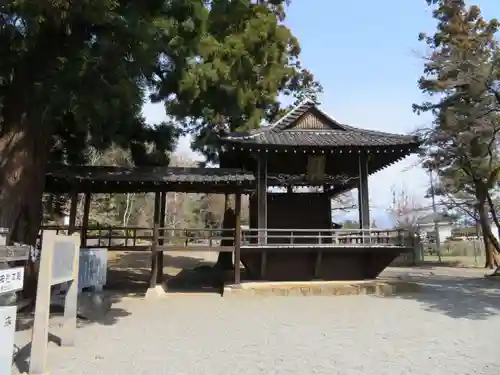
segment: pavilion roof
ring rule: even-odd
[[[222,139],[223,143],[238,144],[242,146],[272,146],[321,147],[328,148],[335,147],[401,147],[418,148],[419,142],[414,136],[395,134],[358,128],[340,123],[321,110],[313,101],[306,99],[273,124],[248,132],[232,133]]]
[[[148,192],[163,191],[173,191],[191,193],[228,193],[245,190],[253,190],[255,179],[253,173],[237,169],[221,168],[193,168],[171,167],[146,167],[82,166],[50,165],[46,174],[46,186],[45,191],[55,193],[83,192],[108,193]]]

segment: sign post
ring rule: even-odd
[[[16,323],[17,307],[15,304],[16,300],[15,292],[23,289],[24,271],[24,267],[9,268],[9,262],[28,260],[31,247],[24,245],[7,246],[7,240],[8,230],[5,228],[0,228],[0,374],[11,374],[14,348],[14,340]]]
[[[73,346],[74,342],[76,329],[78,286],[79,253],[80,239],[78,235],[65,236],[57,235],[55,231],[43,231],[42,246],[38,279],[34,324],[33,329],[31,355],[29,371],[29,375],[41,375],[47,373],[47,351],[51,290],[51,286],[68,282],[69,286],[64,303],[64,319],[61,346]]]
[[[0,308],[0,374],[11,374],[12,370],[13,355],[16,318],[16,314],[17,306],[4,306]]]

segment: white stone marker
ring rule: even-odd
[[[10,375],[12,370],[12,366],[14,343],[14,339],[16,320],[16,316],[17,306],[2,306],[0,309],[0,375]]]
[[[61,346],[70,346],[74,345],[77,315],[78,279],[80,237],[76,234],[69,236],[57,235],[55,231],[43,231],[42,246],[37,287],[36,303],[29,372],[30,375],[38,375],[47,374],[47,361],[51,286],[67,282],[71,283],[65,298],[63,331],[61,341]]]

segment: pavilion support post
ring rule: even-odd
[[[259,231],[258,234],[258,244],[267,244],[267,197],[268,199],[267,190],[267,155],[264,151],[258,154],[257,182],[258,218],[257,222]]]
[[[360,229],[369,229],[371,224],[370,221],[369,198],[368,183],[368,159],[366,153],[360,153],[358,158],[359,166],[359,174],[358,197],[359,221]],[[364,232],[363,234],[363,242],[369,242],[369,238],[365,238]]]
[[[167,195],[166,191],[161,193],[160,202],[159,225],[159,235],[158,244],[160,247],[164,245],[164,240],[163,238],[165,234],[165,229],[164,231],[165,226],[166,206],[166,201]],[[163,284],[163,264],[164,256],[163,250],[159,249],[157,250],[158,263],[157,284]]]
[[[85,248],[87,245],[87,236],[89,220],[90,208],[91,204],[92,194],[91,192],[86,192],[84,196],[84,207],[82,220],[81,231],[81,248]]]
[[[234,285],[239,286],[241,282],[241,271],[240,267],[241,255],[241,192],[237,192],[235,196],[235,224],[234,247]]]
[[[71,195],[71,199],[69,217],[69,228],[68,233],[69,235],[73,234],[76,230],[76,219],[78,200],[78,192],[74,191]]]
[[[161,195],[160,191],[155,193],[154,208],[154,212],[153,216],[154,220],[153,229],[153,237],[151,247],[151,273],[149,283],[149,287],[146,293],[146,299],[151,299],[160,297],[166,293],[162,285],[158,285],[159,266],[158,245],[158,240],[160,224],[161,199]]]

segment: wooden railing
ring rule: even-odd
[[[116,227],[94,226],[88,226],[86,231],[81,235],[83,248],[107,248],[110,250],[130,249],[145,250],[150,248],[153,242],[153,228],[143,227]],[[64,225],[47,225],[41,227],[39,234],[39,239],[44,230],[54,230],[58,233],[68,234],[70,230],[70,226]],[[73,230],[81,233],[82,229],[79,225],[73,228]]]
[[[144,250],[151,249],[152,244],[156,242],[158,250],[167,251],[182,251],[186,250],[197,251],[234,251],[235,229],[183,228],[114,227],[89,226],[82,238],[82,248],[107,248],[111,250]],[[320,247],[324,248],[347,247],[413,247],[415,238],[410,232],[402,230],[352,229],[242,229],[241,233],[241,244],[242,248],[275,247]],[[66,233],[70,230],[70,226],[43,226],[40,230],[55,230],[59,233]],[[74,231],[81,231],[81,227],[75,227]]]
[[[264,243],[269,247],[368,247],[385,247],[389,246],[404,247],[408,247],[414,244],[415,237],[408,231],[401,230],[351,229],[245,229],[242,234],[243,241],[242,245],[245,247],[251,247],[260,246]]]
[[[158,228],[158,249],[166,251],[201,250],[199,251],[232,252],[234,249],[234,241],[236,232],[234,228],[228,229],[224,229],[204,228],[200,229],[194,228],[187,229],[183,228]]]

